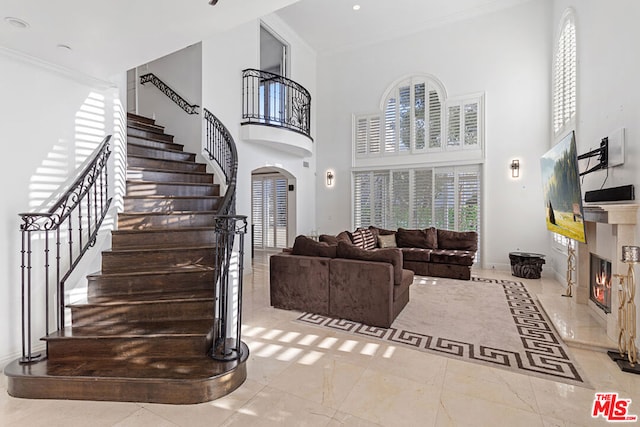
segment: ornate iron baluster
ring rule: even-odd
[[[140,77],[140,83],[143,85],[150,82],[155,86],[181,108],[189,114],[198,114],[198,105],[188,103],[183,97],[178,94],[170,87],[152,73],[148,73]]]

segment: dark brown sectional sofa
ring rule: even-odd
[[[270,291],[271,305],[276,308],[303,311],[356,321],[372,326],[389,327],[393,321],[409,301],[409,289],[414,277],[413,271],[402,269],[402,255],[399,249],[364,250],[345,242],[340,242],[335,245],[315,242],[303,236],[298,236],[291,252],[276,253],[270,257]]]
[[[371,326],[388,327],[409,301],[409,290],[415,274],[469,280],[478,242],[477,233],[448,231],[431,228],[420,230],[409,230],[400,228],[396,231],[370,227],[366,229],[357,229],[352,233],[344,231],[336,236],[320,235],[320,243],[304,236],[297,236],[292,250],[270,256],[270,289],[271,305],[278,308],[303,311],[361,322]]]

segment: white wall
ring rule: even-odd
[[[640,15],[640,3],[633,0],[615,0],[604,2],[593,0],[583,0],[576,2],[565,0],[553,0],[552,32],[557,33],[563,12],[569,7],[573,8],[575,15],[578,70],[576,138],[578,153],[582,154],[598,147],[601,139],[619,128],[626,128],[625,165],[611,168],[607,171],[598,171],[585,176],[582,186],[583,192],[597,189],[632,184],[638,189],[640,185],[640,176],[638,172],[640,128],[640,83],[635,72],[640,66],[640,56],[635,55],[635,41],[640,39],[640,29],[637,20]],[[554,252],[552,259],[559,277],[564,279],[566,268],[566,253]],[[586,170],[586,163],[581,162],[580,169]],[[640,235],[635,235],[637,245],[640,241]]]
[[[259,68],[259,28],[260,22],[256,20],[202,42],[203,64],[203,105],[219,118],[230,131],[237,145],[239,158],[237,201],[237,213],[243,215],[251,216],[251,171],[262,167],[273,166],[287,171],[295,177],[297,184],[296,193],[297,231],[289,236],[291,243],[297,234],[308,233],[315,228],[316,183],[315,168],[315,157],[303,158],[258,144],[240,139],[242,103],[242,69]],[[262,19],[268,26],[291,45],[290,54],[290,78],[299,83],[311,92],[312,99],[312,136],[317,128],[315,117],[316,75],[315,54],[281,21],[273,14]],[[252,238],[250,234],[245,237],[249,246]],[[251,263],[245,263],[246,270]],[[309,167],[302,165],[306,161]]]
[[[113,134],[121,124],[120,93],[116,85],[97,80],[9,51],[0,49],[0,61],[3,77],[0,81],[0,112],[4,145],[5,160],[0,172],[0,180],[3,184],[3,201],[0,208],[0,235],[5,236],[0,247],[0,286],[2,290],[0,301],[0,363],[20,355],[21,343],[21,293],[19,212],[42,211],[41,205],[62,185],[72,178],[77,166],[97,147],[103,135]],[[81,277],[73,277],[67,284],[68,289],[74,288],[87,273],[99,270],[99,263],[91,262],[100,249],[110,244],[109,233],[105,232],[81,269],[85,272]],[[95,119],[89,125],[96,138],[91,138],[86,125],[78,121],[80,112],[89,104],[98,108]],[[41,280],[34,280],[34,296],[38,298],[44,295],[44,285]],[[113,142],[112,168],[116,157],[121,156],[122,140]],[[39,345],[42,329],[34,328],[33,343]],[[122,177],[123,170],[111,171],[112,178]],[[114,225],[113,211],[104,223]],[[34,318],[39,324],[44,316],[39,311]],[[111,193],[123,185],[112,182]]]
[[[165,127],[165,132],[174,135],[174,142],[185,145],[185,151],[201,155],[201,140],[202,118],[200,114],[189,115],[168,97],[150,82],[140,86],[138,77],[137,86],[138,104],[138,114],[155,119],[157,124]],[[188,103],[202,106],[202,63],[201,44],[197,43],[144,65],[138,67],[138,76],[148,73],[153,73],[168,86],[185,99]],[[204,159],[201,156],[198,161],[203,163]]]
[[[509,9],[417,33],[410,36],[352,50],[319,57],[317,164],[318,174],[323,175],[328,168],[335,171],[335,186],[329,189],[318,179],[317,213],[319,233],[335,233],[352,227],[351,188],[351,113],[367,113],[379,111],[381,97],[390,84],[399,78],[418,73],[431,73],[444,84],[449,97],[485,91],[486,161],[484,165],[484,226],[482,230],[483,258],[485,265],[508,269],[508,252],[519,249],[544,253],[548,247],[545,227],[538,157],[547,150],[549,139],[550,2],[533,1]],[[511,180],[509,166],[514,158],[520,159],[521,179]]]

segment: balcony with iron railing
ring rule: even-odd
[[[254,69],[245,69],[243,73],[242,136],[244,140],[260,143],[304,157],[312,155],[311,118],[311,96],[308,90],[298,83],[282,76],[268,72]]]

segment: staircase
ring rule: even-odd
[[[29,364],[11,363],[5,370],[8,380],[7,390],[11,396],[34,398],[124,401],[182,404],[204,402],[226,395],[242,384],[246,378],[247,347],[243,344],[240,361],[216,361],[207,354],[212,348],[215,304],[214,285],[215,235],[212,218],[221,202],[219,185],[213,183],[213,175],[206,172],[206,165],[195,162],[195,154],[186,152],[154,120],[129,113],[128,122],[126,193],[123,212],[118,215],[118,229],[112,232],[112,250],[102,252],[102,271],[88,276],[87,302],[70,305],[72,325],[42,338],[47,342],[47,360]]]

